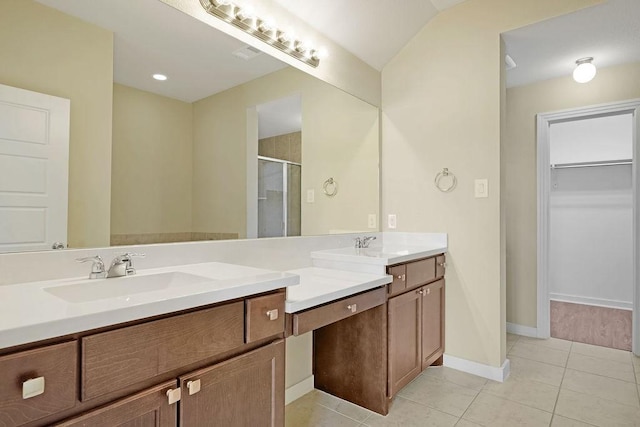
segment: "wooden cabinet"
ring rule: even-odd
[[[273,343],[219,364],[187,374],[179,379],[182,389],[182,399],[180,405],[180,427],[196,427],[209,425],[232,426],[272,427],[284,425],[284,341],[280,340]]]
[[[444,315],[445,299],[444,278],[422,288],[421,316],[422,324],[422,364],[421,369],[423,370],[430,366],[440,358],[444,352]]]
[[[170,405],[166,391],[176,388],[175,380],[148,389],[77,417],[55,424],[56,427],[82,427],[105,426],[136,427],[172,427],[177,425],[177,402]]]

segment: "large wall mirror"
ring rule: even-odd
[[[55,240],[70,248],[260,237],[327,234],[377,229],[379,210],[379,113],[378,108],[263,53],[157,0],[7,0],[0,2],[0,172],[0,252],[48,249]],[[52,150],[65,131],[58,129],[56,98],[67,99],[68,136],[59,159]],[[164,74],[167,80],[154,80],[153,74]],[[55,193],[56,188],[68,189],[67,194]],[[56,231],[64,221],[65,232]]]

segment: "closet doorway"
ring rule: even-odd
[[[638,283],[638,220],[637,137],[639,101],[635,101],[538,115],[538,332],[541,337],[553,337],[626,350],[638,350],[638,312],[640,293]]]

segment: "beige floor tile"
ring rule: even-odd
[[[522,378],[513,377],[502,383],[492,381],[487,383],[483,389],[484,392],[529,406],[549,412],[553,412],[559,390],[559,386],[554,386]]]
[[[569,355],[569,351],[558,350],[538,345],[528,344],[519,340],[513,347],[508,355],[512,355],[554,365],[563,367],[566,366],[567,359]]]
[[[484,427],[479,424],[474,423],[470,421],[464,419],[460,419],[456,425],[455,427]]]
[[[568,361],[567,368],[609,377],[629,382],[635,383],[635,378],[632,363],[621,363],[583,355],[576,353],[571,353]]]
[[[507,333],[506,336],[507,342],[515,342],[519,340],[521,336],[515,334]]]
[[[360,422],[354,420],[329,409],[321,405],[315,403],[315,397],[310,393],[286,406],[285,411],[285,425],[288,427],[355,427],[360,425]]]
[[[572,342],[570,341],[555,338],[543,339],[527,337],[521,337],[518,342],[527,344],[536,345],[563,351],[570,351],[572,347]]]
[[[460,417],[469,406],[478,393],[478,391],[464,387],[423,374],[399,392],[399,396],[444,412],[455,416]]]
[[[553,418],[551,425],[551,427],[591,427],[593,424],[588,424],[583,422],[560,416],[556,414]]]
[[[425,375],[430,376],[465,387],[479,391],[487,383],[487,379],[473,375],[460,371],[446,367],[440,366],[431,366],[422,374]]]
[[[593,396],[564,389],[561,389],[556,408],[556,414],[598,426],[608,427],[611,426],[640,426],[640,408],[630,406],[618,403]]]
[[[402,398],[399,396],[394,400],[389,413],[386,417],[378,414],[374,414],[364,422],[364,425],[372,427],[414,427],[431,426],[438,427],[455,426],[459,418],[437,410]]]
[[[627,351],[599,346],[575,342],[571,348],[571,352],[593,357],[604,359],[621,363],[632,363],[631,353]]]
[[[532,380],[555,386],[560,386],[564,373],[564,368],[510,355],[509,357],[511,370],[510,377],[521,378]]]
[[[594,396],[624,404],[633,406],[640,407],[640,402],[636,384],[631,383],[620,380],[592,374],[571,369],[567,369],[562,384],[562,388]]]
[[[521,427],[536,426],[549,426],[551,420],[552,414],[538,409],[533,408],[488,394],[483,391],[478,396],[471,405],[462,418],[485,426],[498,427],[510,427],[517,426]]]
[[[371,415],[375,413],[352,403],[318,390],[311,392],[315,394],[315,402],[318,404],[333,410],[348,417],[361,422],[368,418]]]

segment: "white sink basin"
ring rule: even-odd
[[[163,273],[117,278],[86,280],[56,287],[44,288],[45,291],[68,302],[75,303],[80,303],[120,297],[127,297],[131,295],[191,285],[213,280],[209,278],[180,272]]]

